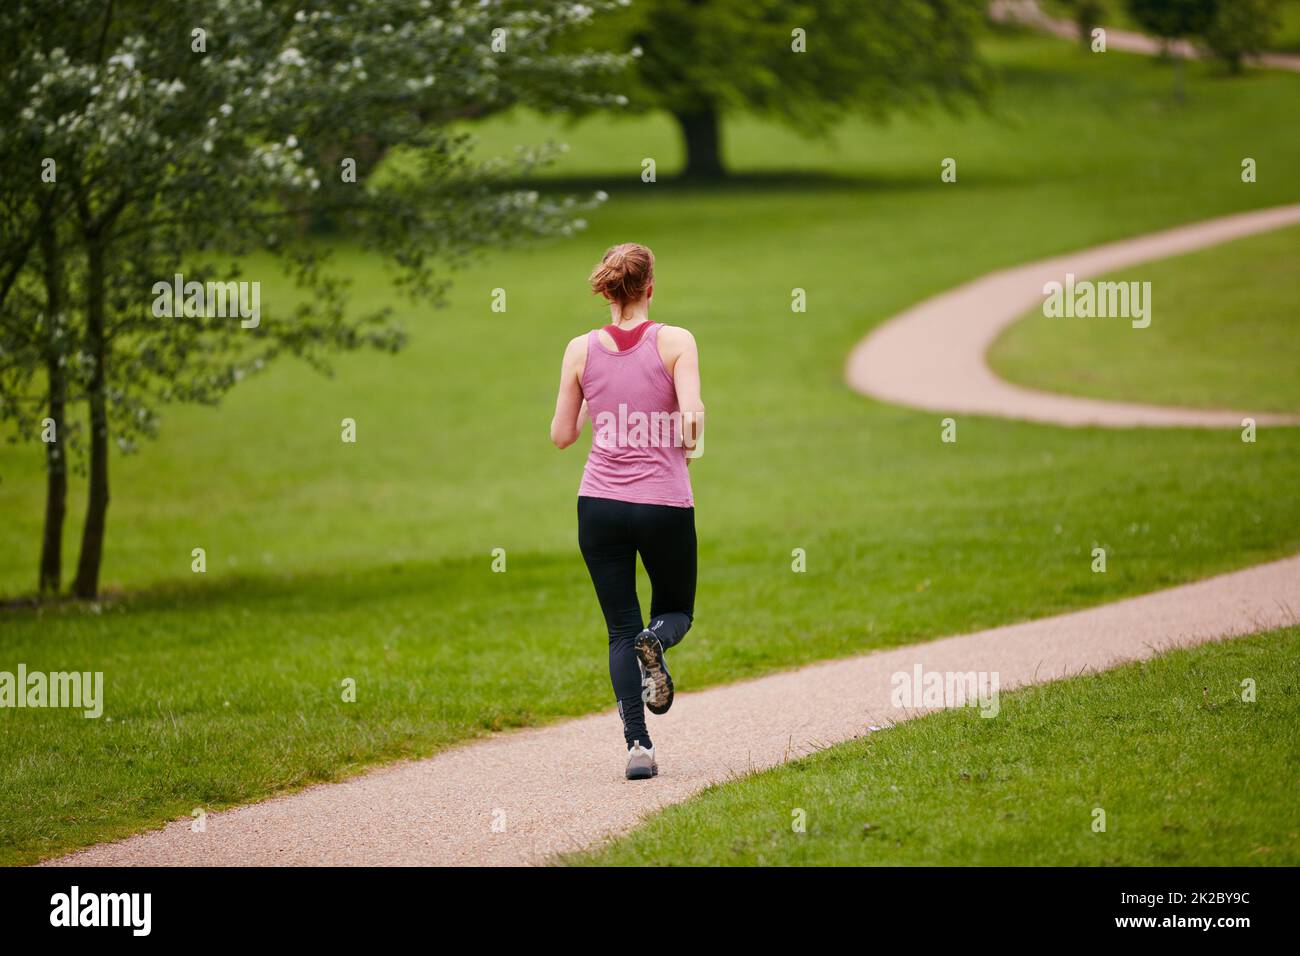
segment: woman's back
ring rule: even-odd
[[[588,333],[581,384],[592,426],[592,442],[579,491],[579,495],[650,504],[691,507],[693,500],[685,456],[683,423],[674,379],[665,365],[659,340],[662,324],[650,322],[640,339],[624,352],[606,345],[599,330]],[[613,344],[612,336],[604,335]]]

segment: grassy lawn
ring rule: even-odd
[[[1104,277],[1110,280],[1151,283],[1152,321],[1149,327],[1135,330],[1126,319],[1046,318],[1038,308],[1004,333],[990,351],[990,365],[1008,379],[1044,389],[1095,397],[1210,408],[1220,407],[1251,411],[1300,412],[1300,338],[1297,334],[1297,309],[1300,302],[1300,230],[1299,226],[1241,240],[1223,246],[1130,269]]]
[[[550,185],[611,193],[581,238],[487,258],[461,274],[447,311],[392,299],[375,259],[342,245],[337,268],[353,279],[359,305],[394,300],[412,335],[403,355],[342,357],[330,381],[289,363],[243,385],[218,409],[169,408],[160,439],[135,457],[115,459],[104,578],[120,593],[96,608],[58,607],[0,613],[0,669],[105,671],[106,717],[95,722],[64,711],[0,711],[0,862],[24,862],[190,812],[242,802],[402,755],[421,755],[482,732],[610,707],[602,624],[576,546],[574,503],[582,452],[555,453],[546,438],[560,353],[568,337],[603,320],[582,281],[605,245],[630,237],[650,244],[659,256],[656,317],[693,328],[700,343],[710,418],[708,456],[693,470],[702,550],[698,625],[674,659],[682,689],[1112,600],[1300,549],[1300,432],[1287,429],[1245,446],[1234,432],[1061,430],[993,420],[963,420],[958,445],[940,444],[938,417],[868,402],[842,386],[843,359],[856,338],[904,306],[994,268],[1208,216],[1300,199],[1300,182],[1277,174],[1247,188],[1236,178],[1242,153],[1267,170],[1300,163],[1300,128],[1286,121],[1300,93],[1300,77],[1273,72],[1220,81],[1200,64],[1189,69],[1191,108],[1170,105],[1167,76],[1147,60],[1117,54],[1090,59],[1047,37],[1000,37],[987,47],[1003,78],[994,116],[900,120],[884,128],[847,123],[832,144],[811,143],[750,119],[729,125],[725,145],[738,180],[708,191],[668,182],[681,152],[663,118],[554,127],[528,116],[505,117],[482,128],[485,151],[553,135],[573,143]],[[0,450],[0,593],[21,594],[35,582],[42,493],[38,450],[31,446]],[[292,296],[282,279],[251,264],[245,277],[263,281],[264,323]],[[639,182],[641,157],[660,157],[660,183]],[[1108,547],[1109,574],[1089,573],[1092,545]],[[939,183],[940,160],[958,158],[959,183]],[[489,311],[493,288],[508,289],[506,319]],[[342,417],[358,420],[358,444],[339,442]],[[793,287],[808,290],[808,314],[789,312]],[[208,574],[190,573],[192,548],[207,548]],[[792,548],[807,549],[808,574],[790,573]],[[491,574],[491,550],[507,549],[508,573]],[[358,680],[357,703],[341,703],[339,681]],[[79,519],[84,488],[74,484],[70,512]]]
[[[1300,864],[1300,676],[1300,629],[1294,628],[1173,653],[1122,668],[1004,694],[997,718],[985,719],[972,709],[948,710],[897,725],[764,773],[712,788],[689,802],[663,810],[630,834],[594,852],[569,858],[570,863],[604,865],[1054,865],[1199,866]],[[1252,704],[1241,700],[1243,678],[1254,679],[1257,698]],[[805,810],[805,832],[796,833],[791,825],[795,808]],[[1105,811],[1105,832],[1093,832],[1094,808]]]

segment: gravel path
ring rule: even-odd
[[[891,705],[891,677],[919,665],[926,671],[997,672],[1001,690],[1107,668],[1177,648],[1300,622],[1300,556],[1079,612],[878,652],[694,693],[680,693],[670,714],[651,719],[662,773],[651,782],[624,781],[618,719],[612,711],[541,728],[497,735],[426,759],[388,766],[345,781],[208,816],[205,833],[191,832],[189,818],[119,842],[99,845],[55,861],[50,865],[365,865],[532,864],[625,832],[646,814],[688,798],[710,784],[766,768],[927,711]],[[1300,221],[1300,205],[1220,219],[995,274],[920,305],[883,326],[855,351],[849,362],[850,383],[866,393],[920,407],[972,411],[1065,424],[1238,424],[1237,413],[1191,412],[1050,396],[1006,385],[991,376],[981,359],[987,341],[1037,299],[1044,277],[1062,272],[1095,273]],[[690,687],[689,671],[678,671],[678,685]],[[943,356],[930,355],[935,341],[944,342]]]
[[[1259,425],[1298,424],[1296,416],[1240,411],[1191,409],[1084,398],[1040,391],[1005,382],[988,367],[984,354],[1002,330],[1043,301],[1044,283],[1064,280],[1068,272],[1080,280],[1154,260],[1175,256],[1239,238],[1300,223],[1300,203],[1227,216],[1099,246],[995,272],[920,303],[879,326],[851,352],[846,368],[847,384],[859,392],[887,402],[944,413],[985,415],[1067,426],[1139,427],[1175,426],[1240,428],[1243,417],[1253,417]],[[1122,319],[1061,319],[1051,321],[1126,321]]]
[[[1300,555],[1284,560],[1083,611],[856,657],[694,693],[680,693],[670,714],[650,720],[660,754],[660,776],[644,783],[623,781],[619,723],[612,711],[533,730],[506,733],[422,760],[379,769],[348,781],[209,816],[205,833],[190,832],[188,819],[114,844],[97,846],[56,862],[74,865],[532,864],[626,831],[646,813],[686,799],[710,784],[768,767],[923,712],[891,707],[891,676],[920,664],[926,671],[997,671],[1002,690],[1110,667],[1170,649],[1300,622]]]

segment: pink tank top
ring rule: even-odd
[[[654,322],[636,345],[624,352],[614,352],[602,344],[596,331],[589,332],[586,362],[581,381],[592,427],[592,442],[578,495],[631,502],[693,508],[693,499],[682,439],[682,423],[673,382],[660,358],[656,337],[662,325]]]

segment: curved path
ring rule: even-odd
[[[613,711],[469,743],[427,759],[386,766],[351,779],[208,816],[204,833],[192,832],[188,817],[149,832],[50,861],[52,865],[364,865],[532,864],[625,832],[650,812],[687,799],[709,785],[769,767],[925,712],[891,706],[891,677],[899,671],[997,671],[1003,691],[1106,668],[1180,647],[1300,623],[1300,560],[1298,556],[1086,610],[859,656],[694,693],[681,693],[669,715],[652,719],[662,774],[652,782],[623,781],[618,718]],[[849,368],[857,381],[923,407],[952,408],[972,399],[960,375],[984,368],[978,359],[992,334],[1037,298],[1044,263],[991,276],[924,304],[882,327],[855,352]],[[1052,265],[1080,272],[1097,271],[1201,246],[1300,219],[1299,206],[1224,219],[1053,260]],[[1099,414],[1112,424],[1186,424],[1168,416],[1206,414],[1050,397],[1048,421],[1077,425]],[[1044,397],[995,382],[978,390],[976,406],[997,408],[1019,417],[1040,407]],[[930,355],[934,341],[944,342],[956,365],[936,368]],[[942,401],[913,386],[917,380],[940,392]],[[902,368],[882,368],[881,355]]]
[[[998,376],[986,364],[985,353],[1002,331],[1042,301],[1045,282],[1064,282],[1067,272],[1081,280],[1154,260],[1183,254],[1239,238],[1300,223],[1300,203],[1222,217],[1120,241],[995,272],[920,303],[879,326],[852,350],[846,368],[847,383],[856,391],[887,402],[931,411],[995,416],[1066,426],[1141,427],[1181,426],[1241,428],[1242,418],[1253,417],[1259,425],[1300,424],[1296,416],[1238,411],[1192,409],[1092,399],[1045,392],[1009,383]],[[1060,319],[1055,321],[1126,321],[1122,319]],[[1160,321],[1158,306],[1153,321]]]

